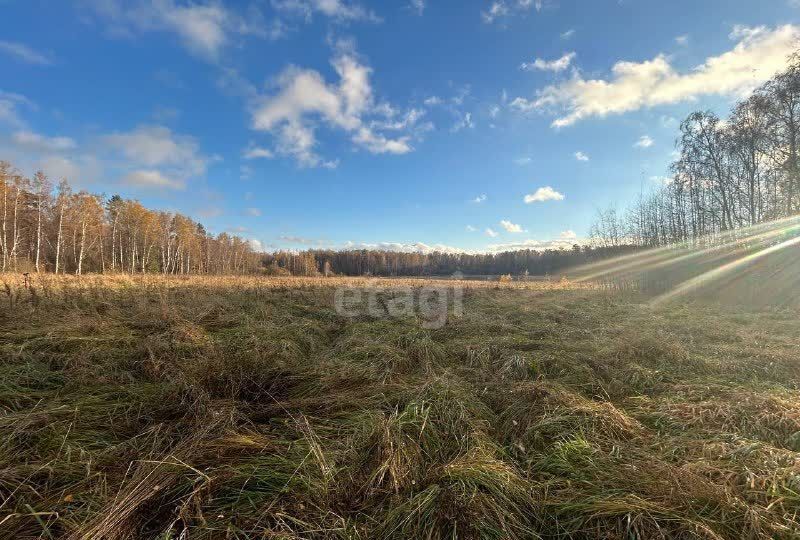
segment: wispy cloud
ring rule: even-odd
[[[49,56],[41,53],[24,44],[15,42],[4,41],[0,41],[0,53],[6,54],[18,60],[29,64],[38,65],[51,65],[53,62]]]
[[[273,154],[271,150],[251,144],[243,151],[242,155],[245,159],[249,160],[260,159],[268,159],[273,157]]]
[[[485,234],[489,237],[494,238],[498,236],[498,233],[492,229],[491,228],[487,228],[485,231]]]
[[[88,6],[91,14],[99,20],[112,35],[134,36],[141,33],[158,31],[172,33],[177,36],[184,47],[192,53],[207,60],[216,61],[223,49],[231,45],[233,36],[255,36],[263,38],[275,38],[279,36],[274,27],[266,24],[260,11],[253,5],[245,16],[222,4],[211,0],[204,2],[186,2],[179,0],[84,0],[83,5]]]
[[[647,135],[643,135],[638,139],[636,143],[634,143],[634,147],[643,149],[648,148],[654,145],[655,141],[651,137]]]
[[[277,11],[286,14],[299,16],[309,20],[316,14],[342,22],[354,21],[381,22],[381,18],[372,11],[357,3],[344,0],[271,0],[272,7]]]
[[[480,194],[473,199],[472,202],[478,204],[485,202],[487,199],[487,195],[485,194]]]
[[[574,156],[577,161],[586,162],[590,161],[590,159],[588,155],[581,151],[577,151],[579,152],[575,152]]]
[[[184,181],[167,177],[158,170],[134,170],[122,178],[122,183],[130,186],[142,188],[150,188],[174,190],[181,190],[185,189],[186,185]]]
[[[76,144],[74,140],[68,137],[50,137],[29,131],[17,131],[12,136],[12,140],[18,145],[45,152],[55,152],[69,150],[75,148]]]

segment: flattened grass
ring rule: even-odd
[[[424,286],[420,280],[383,280],[129,277],[36,278],[32,291],[21,287],[16,276],[2,276],[10,286],[0,320],[0,538],[129,539],[358,538],[593,538],[616,539],[685,538],[794,538],[800,536],[800,365],[797,360],[800,331],[795,310],[732,311],[704,304],[680,304],[653,310],[631,294],[615,294],[568,284],[468,283],[463,316],[451,317],[443,328],[425,329],[417,318],[341,318],[333,308],[333,286]]]

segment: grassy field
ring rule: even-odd
[[[698,538],[800,538],[800,328],[796,309],[746,311],[684,301],[654,309],[633,293],[615,293],[567,283],[465,283],[463,313],[452,313],[442,328],[426,329],[417,318],[343,317],[333,309],[336,286],[376,285],[372,280],[283,278],[36,277],[28,290],[17,275],[4,275],[0,301],[0,538],[96,539],[393,538],[457,539],[588,538],[615,539]],[[379,281],[381,303],[393,297],[395,287],[425,285],[418,280]]]

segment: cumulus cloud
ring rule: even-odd
[[[576,52],[569,52],[557,59],[549,61],[537,57],[533,62],[525,62],[520,65],[520,69],[526,71],[531,71],[536,70],[543,71],[560,72],[565,70],[569,67],[576,56]]]
[[[549,186],[539,188],[532,194],[525,195],[524,201],[527,205],[535,202],[556,201],[561,201],[566,197],[561,193]]]
[[[500,224],[507,232],[512,233],[520,233],[525,232],[520,225],[511,222],[507,220],[500,220]]]
[[[570,230],[565,230],[560,233],[559,238],[563,240],[573,240],[577,239],[577,235],[574,231]]]
[[[319,120],[330,128],[347,132],[355,145],[375,154],[404,154],[412,151],[409,135],[402,135],[390,138],[378,132],[368,120],[368,116],[384,112],[385,107],[378,108],[375,104],[373,90],[370,81],[371,68],[362,64],[353,54],[346,52],[334,57],[332,64],[339,78],[337,85],[326,82],[320,73],[314,70],[289,67],[277,78],[275,93],[257,98],[252,114],[252,125],[255,130],[270,132],[277,138],[277,153],[294,157],[300,166],[309,167],[325,166],[334,167],[337,162],[324,160],[316,153],[317,139],[315,133]]]
[[[568,81],[547,87],[537,93],[534,99],[516,98],[511,103],[512,108],[524,112],[539,110],[555,110],[561,113],[551,124],[557,128],[569,126],[588,118],[620,114],[646,108],[689,101],[711,95],[744,97],[758,86],[786,67],[787,57],[795,51],[800,35],[800,26],[785,25],[771,29],[767,27],[735,27],[730,37],[736,42],[732,49],[720,55],[707,58],[704,63],[691,69],[682,71],[672,65],[669,57],[663,54],[642,62],[620,61],[613,66],[609,79],[587,79],[578,74]]]
[[[487,228],[485,231],[485,234],[490,237],[493,238],[497,237],[498,235],[498,233],[492,229],[491,228]]]
[[[0,52],[23,62],[34,65],[50,65],[53,63],[50,57],[39,52],[22,43],[4,41],[0,41]]]
[[[222,50],[232,42],[233,37],[251,35],[269,38],[279,37],[274,28],[265,24],[259,11],[253,6],[246,17],[226,7],[220,1],[194,2],[179,0],[84,0],[83,4],[87,6],[94,15],[103,22],[112,34],[132,36],[138,33],[157,31],[171,32],[176,35],[187,50],[200,57],[210,60],[216,60]]]
[[[259,240],[254,238],[250,238],[249,240],[248,238],[248,243],[251,249],[256,252],[260,253],[265,251],[265,247],[263,243]]]
[[[575,152],[574,156],[577,161],[586,162],[590,161],[590,159],[588,155],[581,151],[577,151],[579,152]]]
[[[648,148],[654,145],[655,141],[651,137],[647,135],[643,135],[638,139],[636,143],[634,143],[634,147],[639,148],[644,148],[642,149]]]

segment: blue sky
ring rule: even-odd
[[[0,156],[29,173],[38,168],[88,190],[137,198],[150,207],[183,212],[203,222],[211,232],[232,231],[267,249],[356,246],[483,251],[565,245],[586,237],[595,210],[615,203],[622,208],[641,191],[652,189],[667,172],[680,119],[693,109],[708,108],[725,115],[732,103],[778,71],[800,39],[800,3],[790,0],[458,0],[400,0],[377,2],[341,0],[64,0],[0,0]]]

